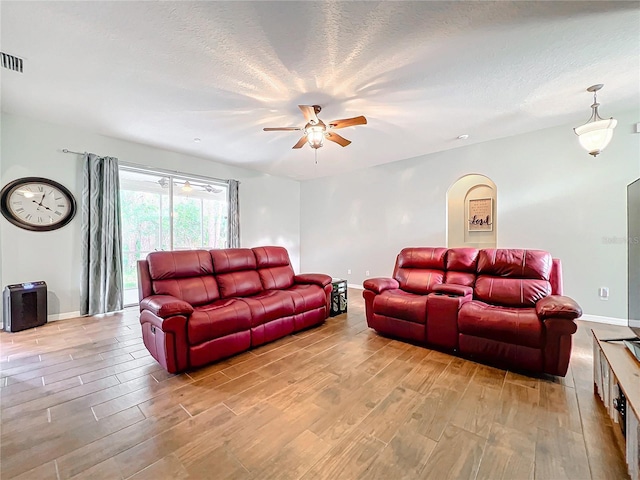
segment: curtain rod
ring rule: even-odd
[[[66,153],[73,154],[84,155],[84,153],[80,152],[72,151],[65,148],[61,150],[63,151],[61,152]]]
[[[192,175],[174,170],[163,169],[151,166],[144,165],[127,162],[119,161],[119,165],[124,167],[128,167],[134,169],[151,170],[157,172],[161,174],[165,173],[170,175],[175,174],[184,178],[188,177],[192,178],[203,177],[207,180],[211,180],[224,184],[228,184],[229,180],[220,179],[211,177],[196,175]],[[61,152],[71,154],[84,155],[84,153],[74,151],[64,148]],[[204,178],[200,178],[201,180]]]

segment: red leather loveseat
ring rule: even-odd
[[[464,356],[502,366],[561,376],[567,373],[572,344],[572,335],[577,329],[574,320],[582,315],[582,311],[575,301],[562,295],[561,263],[548,253],[541,250],[452,248],[405,248],[398,255],[392,278],[372,278],[364,282],[364,295],[367,322],[370,327],[384,334],[443,349],[458,352]]]
[[[331,277],[323,274],[294,275],[287,251],[281,247],[259,247],[251,249],[243,248],[230,249],[153,252],[144,260],[138,261],[138,272],[141,321],[144,344],[155,359],[171,374],[210,363],[323,322],[329,315],[331,287]]]

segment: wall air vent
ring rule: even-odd
[[[23,74],[23,59],[0,51],[0,57],[1,67],[9,69]]]

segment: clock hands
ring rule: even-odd
[[[37,204],[37,207],[35,208],[42,207],[50,211],[52,211],[52,209],[43,204],[43,201],[45,197],[45,195],[44,193],[39,203],[35,200],[32,200],[32,202]]]

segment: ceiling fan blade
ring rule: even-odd
[[[337,143],[343,147],[344,147],[350,144],[352,142],[337,134],[332,132],[327,132],[326,135],[327,140],[333,141],[333,142]]]
[[[298,127],[266,127],[262,129],[265,131],[295,131],[302,130],[302,128]]]
[[[319,120],[318,119],[316,110],[316,106],[306,105],[299,105],[299,107],[302,112],[304,116],[306,121],[314,125],[318,124]]]
[[[347,127],[351,126],[367,124],[367,120],[364,116],[352,117],[354,118],[342,119],[336,120],[329,122],[329,128],[338,129]]]
[[[307,136],[305,135],[303,135],[300,139],[292,148],[294,149],[298,149],[305,145],[306,142],[307,144]]]

